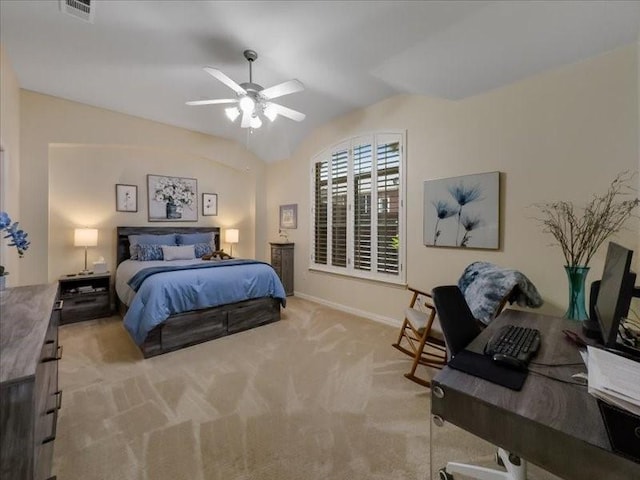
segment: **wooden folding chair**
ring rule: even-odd
[[[435,308],[432,303],[430,294],[411,287],[407,287],[413,294],[409,307],[405,311],[404,319],[397,342],[391,345],[414,359],[410,370],[404,377],[424,386],[430,387],[430,381],[417,376],[416,372],[418,365],[436,368],[441,368],[446,364],[447,358],[444,337],[437,318]]]

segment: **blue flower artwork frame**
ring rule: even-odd
[[[482,173],[424,181],[423,232],[423,242],[426,246],[483,249],[497,250],[500,246],[500,172]]]

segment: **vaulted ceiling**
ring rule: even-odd
[[[267,162],[287,158],[309,132],[338,116],[402,92],[457,100],[481,93],[543,71],[581,60],[638,40],[640,26],[640,1],[525,1],[521,2],[503,1],[304,1],[94,1],[94,24],[61,13],[58,1],[4,1],[0,2],[0,39],[23,88],[238,141]],[[253,132],[231,123],[224,115],[224,105],[186,107],[185,100],[233,97],[233,91],[201,70],[205,66],[216,67],[238,83],[248,81],[248,65],[241,52],[249,47],[260,54],[253,66],[253,81],[267,87],[294,78],[303,82],[307,90],[281,98],[280,103],[308,114],[301,124],[282,118]]]

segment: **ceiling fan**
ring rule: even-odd
[[[249,63],[249,82],[238,84],[218,69],[204,66],[204,70],[236,92],[236,98],[187,101],[186,105],[238,104],[225,109],[226,116],[233,122],[242,114],[240,127],[257,129],[262,126],[262,117],[266,117],[272,122],[280,115],[299,122],[305,119],[305,114],[276,103],[272,102],[273,99],[304,90],[304,85],[296,79],[284,82],[266,89],[252,80],[252,63],[258,58],[258,54],[252,50],[244,50],[244,57]]]

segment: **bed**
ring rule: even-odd
[[[117,227],[117,260],[116,285],[118,309],[131,336],[138,345],[145,359],[151,357],[280,320],[280,307],[285,305],[286,298],[282,284],[271,267],[261,262],[246,260],[225,260],[216,262],[197,259],[194,263],[202,263],[191,267],[182,264],[190,262],[161,262],[172,267],[158,267],[158,262],[131,261],[129,235],[151,235],[212,233],[214,246],[217,251],[220,246],[220,229],[216,227]],[[145,320],[147,316],[143,311],[154,299],[166,294],[162,289],[175,286],[179,288],[189,288],[180,283],[187,274],[198,276],[198,288],[204,291],[205,296],[213,296],[216,289],[204,282],[222,282],[209,277],[225,275],[225,279],[233,277],[236,284],[229,280],[224,280],[235,291],[234,298],[242,300],[217,305],[218,298],[199,299],[193,308],[184,310],[181,299],[177,302],[167,294],[166,304],[171,304],[169,316],[154,326]],[[144,272],[133,278],[131,273],[146,269],[148,273],[156,267],[159,271],[145,279]],[[128,282],[135,286],[140,283],[138,292],[127,292],[123,285]],[[256,269],[255,277],[244,278]],[[175,272],[162,270],[175,268]],[[140,328],[139,320],[146,325]],[[264,281],[269,285],[261,286]]]

